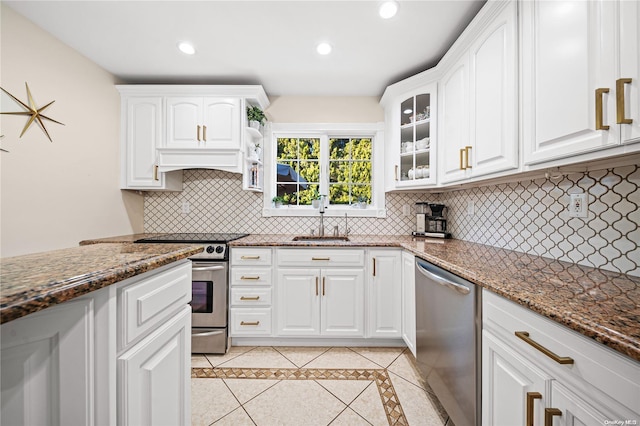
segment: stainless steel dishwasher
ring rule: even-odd
[[[481,375],[481,293],[474,284],[438,267],[420,259],[416,259],[415,271],[416,277],[415,287],[416,297],[416,351],[417,364],[423,376],[436,395],[456,426],[478,426],[481,422],[480,409]]]

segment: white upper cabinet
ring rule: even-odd
[[[170,148],[214,148],[239,149],[241,144],[241,102],[240,98],[194,97],[171,97],[166,99],[167,125],[167,135],[165,147]]]
[[[548,1],[522,2],[521,38],[522,42],[522,114],[524,161],[528,165],[576,156],[638,139],[638,7],[637,2],[593,1],[574,1]],[[635,121],[630,123],[617,116],[624,110],[626,118]],[[601,158],[604,154],[597,154],[584,160]],[[575,157],[563,162],[576,162]]]
[[[517,3],[512,1],[496,16],[470,49],[470,144],[471,148],[466,159],[472,177],[518,168],[519,164],[518,157],[517,62]]]
[[[440,165],[440,183],[448,183],[518,168],[517,97],[517,1],[501,3],[495,3],[483,19],[488,20],[479,35],[473,38],[473,42],[451,66],[445,65],[444,74],[440,81],[439,119],[440,123],[439,143]]]
[[[468,111],[469,99],[469,60],[466,54],[461,59],[452,66],[448,70],[440,81],[439,100],[440,109],[438,115],[440,123],[439,144],[439,174],[441,184],[467,178],[465,162],[469,148],[469,115]]]
[[[245,154],[246,105],[252,105],[264,109],[270,104],[262,86],[148,85],[122,85],[117,87],[121,95],[121,158],[121,187],[125,189],[146,190],[182,190],[182,169],[200,168],[221,170],[239,173],[248,173],[252,169],[246,166]],[[261,189],[257,183],[251,189]]]
[[[619,25],[620,55],[620,71],[616,81],[616,96],[622,95],[621,104],[624,108],[617,108],[616,115],[616,122],[619,127],[621,142],[625,144],[640,142],[640,3],[636,1],[620,1],[619,6],[619,15],[618,19]]]
[[[162,96],[129,96],[122,92],[121,113],[121,188],[126,189],[151,190],[182,190],[182,172],[159,173],[158,169],[156,149],[160,147],[163,129],[162,108]]]

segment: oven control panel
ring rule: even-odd
[[[213,244],[205,244],[203,247],[203,252],[202,252],[190,257],[190,259],[227,259],[227,248],[225,244],[211,243]]]

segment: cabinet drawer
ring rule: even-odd
[[[232,267],[231,272],[231,286],[239,285],[244,286],[271,285],[272,281],[271,277],[272,275],[272,268],[256,267]]]
[[[231,288],[231,306],[265,306],[267,307],[271,305],[271,288]]]
[[[119,288],[117,292],[118,305],[117,303],[119,327],[122,332],[121,338],[118,344],[119,349],[123,348],[150,331],[181,308],[187,305],[191,299],[191,262],[187,261],[181,265],[155,274]]]
[[[232,308],[230,311],[230,329],[231,336],[266,335],[271,335],[271,308],[253,308],[249,309],[243,308]]]
[[[556,378],[564,378],[590,388],[585,382],[635,411],[640,405],[640,364],[610,349],[605,346],[526,308],[484,289],[483,294],[483,328],[490,329],[497,333],[515,349],[528,357],[538,366],[543,368]],[[527,332],[531,340],[559,356],[573,358],[573,364],[560,364],[522,339],[516,336],[515,332]]]
[[[306,266],[315,267],[338,266],[364,266],[364,250],[360,249],[279,249],[277,257],[278,259],[278,266],[291,266],[295,267]]]
[[[231,248],[231,265],[246,265],[267,266],[271,266],[271,248]]]

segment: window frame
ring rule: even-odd
[[[263,204],[263,217],[292,217],[319,216],[318,209],[308,206],[283,206],[277,209],[273,204],[272,200],[275,195],[277,144],[277,138],[320,138],[320,145],[321,189],[324,181],[328,186],[329,178],[329,138],[371,138],[372,152],[371,162],[372,166],[371,175],[371,201],[368,207],[364,209],[343,205],[328,205],[325,210],[325,217],[344,217],[345,212],[350,217],[386,217],[386,204],[384,188],[384,123],[359,123],[353,124],[343,123],[271,123],[270,135],[265,139],[269,141],[264,148],[264,172],[265,180]]]

